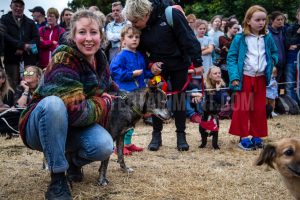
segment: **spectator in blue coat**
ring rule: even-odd
[[[143,55],[139,52],[136,49],[139,44],[141,31],[137,29],[130,25],[126,25],[121,31],[121,41],[123,49],[113,59],[110,65],[111,74],[112,78],[119,86],[120,90],[131,91],[141,88],[146,88],[145,79],[153,77],[153,75],[146,67],[145,61]],[[125,155],[130,155],[132,151],[142,151],[143,149],[131,143],[131,139],[133,134],[133,129],[131,129],[126,132],[124,140],[124,151],[123,151]]]

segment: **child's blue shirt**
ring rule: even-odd
[[[123,49],[122,51],[115,56],[110,65],[110,69],[112,78],[118,85],[121,90],[132,91],[136,89],[142,88],[146,87],[145,80],[145,79],[153,77],[153,74],[146,67],[145,61],[143,55],[139,52],[133,52],[129,50],[125,49]],[[139,70],[142,68],[143,72],[140,76],[134,77],[133,76],[133,71],[135,70]]]

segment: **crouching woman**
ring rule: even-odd
[[[72,199],[67,181],[67,179],[73,181],[81,181],[83,177],[82,166],[95,161],[101,161],[107,159],[113,151],[113,140],[109,133],[103,128],[107,121],[107,116],[111,107],[112,97],[105,92],[118,89],[110,77],[109,70],[105,57],[99,49],[100,47],[102,35],[102,27],[96,15],[89,11],[81,10],[75,13],[71,20],[71,29],[69,35],[69,46],[61,45],[53,52],[51,62],[47,68],[38,88],[34,93],[32,101],[25,111],[22,113],[19,126],[22,138],[24,142],[29,148],[43,152],[48,163],[51,174],[51,181],[45,196],[46,199]]]

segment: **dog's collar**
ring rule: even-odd
[[[130,105],[131,109],[131,110],[137,114],[142,117],[144,115],[143,113],[138,107],[131,103],[133,105]],[[125,102],[129,104],[128,99],[128,95],[127,97],[126,93],[121,93],[120,96],[117,96],[120,98],[125,101]]]
[[[133,105],[132,104],[131,108],[134,112],[140,116],[141,116],[145,115],[141,112],[143,111],[140,111],[140,110],[137,106]]]

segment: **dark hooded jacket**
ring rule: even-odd
[[[296,22],[287,29],[286,34],[286,44],[287,50],[290,46],[291,45],[297,45],[297,49],[293,50],[288,50],[287,53],[287,63],[293,63],[297,60],[297,56],[298,52],[300,49],[300,33],[297,33],[297,31],[300,27],[300,24],[299,24]]]
[[[286,58],[285,39],[286,41],[284,30],[283,28],[274,29],[271,25],[268,28],[276,45],[278,49],[278,65],[283,66],[284,66],[286,62]]]
[[[33,20],[30,19],[24,15],[23,15],[20,28],[15,21],[11,11],[10,12],[2,16],[1,21],[4,26],[5,26],[6,30],[4,36],[4,44],[5,48],[4,55],[4,64],[18,64],[22,59],[25,65],[35,65],[37,62],[37,54],[33,54],[30,52],[24,51],[23,56],[16,56],[15,54],[16,50],[20,49],[24,49],[24,44],[35,44],[38,46],[40,38],[38,30]]]
[[[201,52],[201,48],[200,44],[197,40],[195,35],[191,28],[190,28],[186,19],[182,12],[177,9],[173,8],[172,10],[173,26],[170,26],[167,22],[165,14],[165,8],[172,4],[168,1],[164,0],[150,0],[153,8],[146,26],[142,31],[140,43],[139,50],[146,53],[148,62],[164,62],[163,70],[174,71],[178,70],[187,69],[191,65],[192,61],[195,67],[202,66]]]

